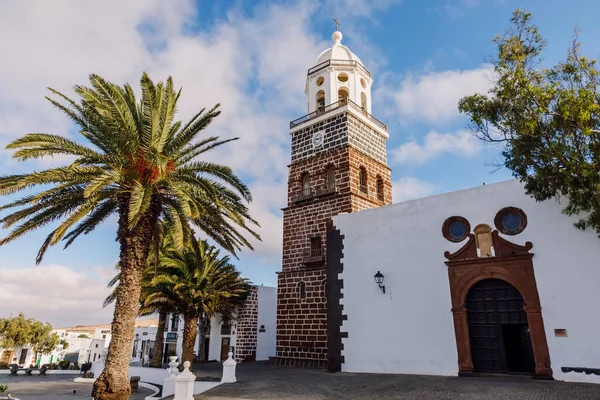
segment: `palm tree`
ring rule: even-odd
[[[160,368],[162,364],[164,341],[164,333],[166,329],[167,319],[168,313],[172,311],[173,307],[167,303],[154,303],[150,302],[146,303],[146,300],[150,294],[160,291],[160,287],[154,286],[151,282],[158,272],[153,264],[150,261],[143,274],[141,286],[139,316],[149,316],[158,313],[158,325],[152,353],[153,355],[150,365],[151,367]],[[109,281],[107,287],[114,289],[106,298],[103,303],[103,308],[111,304],[116,300],[120,277],[120,271]]]
[[[145,302],[167,302],[175,305],[177,312],[184,316],[183,348],[181,362],[188,361],[193,361],[193,353],[198,330],[198,325],[200,318],[210,318],[217,313],[231,315],[235,309],[245,298],[249,289],[249,282],[244,279],[230,262],[230,256],[221,256],[219,250],[204,241],[194,241],[192,246],[181,251],[174,247],[162,253],[159,259],[160,269],[164,271],[156,275],[152,280],[152,284],[164,289],[148,296]],[[200,337],[200,346],[203,347],[204,337]]]
[[[172,238],[168,230],[163,221],[159,221],[158,235],[155,236],[148,259],[147,265],[143,273],[141,287],[139,316],[147,316],[158,313],[158,325],[152,353],[153,357],[150,364],[151,367],[160,368],[162,364],[164,341],[164,333],[166,329],[168,313],[174,310],[173,305],[167,302],[146,302],[146,300],[151,293],[159,292],[162,288],[152,284],[152,279],[159,273],[158,264],[159,254],[167,248],[172,245]],[[103,302],[103,308],[115,302],[117,296],[117,292],[119,288],[120,272],[118,272],[109,282],[107,287],[113,289]],[[116,270],[120,269],[117,263]]]
[[[172,79],[155,84],[145,72],[141,78],[141,98],[138,102],[130,85],[119,86],[93,74],[89,76],[91,87],[77,85],[73,88],[80,98],[78,103],[54,89],[49,90],[60,99],[46,98],[75,123],[83,139],[81,143],[59,135],[32,132],[10,143],[7,148],[15,150],[13,157],[22,160],[58,155],[67,155],[76,157],[70,165],[27,173],[0,177],[0,195],[7,195],[37,187],[37,193],[27,195],[0,208],[14,210],[0,220],[4,229],[17,226],[0,242],[1,246],[50,223],[58,223],[43,243],[35,260],[40,263],[48,247],[64,241],[67,248],[79,235],[89,233],[112,214],[118,215],[117,239],[120,245],[120,283],[112,325],[112,336],[104,371],[95,382],[92,396],[96,399],[127,400],[130,390],[128,371],[129,353],[134,331],[134,322],[138,312],[142,276],[153,239],[157,234],[157,222],[161,217],[171,230],[175,246],[181,248],[191,234],[192,227],[196,227],[221,246],[234,253],[244,247],[253,248],[245,235],[259,237],[252,229],[258,225],[249,215],[247,204],[251,199],[250,191],[229,167],[196,159],[207,151],[235,139],[219,140],[216,136],[197,140],[199,135],[219,114],[218,105],[209,110],[203,109],[185,124],[174,120],[181,91],[174,90]]]

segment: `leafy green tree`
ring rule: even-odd
[[[86,334],[81,334],[77,337],[80,338],[86,338],[86,339],[90,337]]]
[[[48,354],[55,350],[60,340],[58,334],[51,332],[53,328],[49,323],[43,323],[39,321],[31,320],[30,323],[30,343],[34,352],[34,362],[36,362],[38,358],[38,354]]]
[[[542,52],[546,44],[538,29],[532,22],[532,14],[517,9],[513,14],[510,28],[502,35],[495,38],[497,53],[493,61],[495,76],[495,84],[487,94],[474,94],[459,100],[459,110],[470,117],[470,128],[483,141],[503,144],[503,165],[525,184],[526,193],[539,202],[552,198],[565,198],[569,201],[563,211],[566,215],[576,215],[580,218],[575,225],[582,230],[591,226],[600,236],[600,78],[596,60],[586,58],[580,52],[580,44],[575,37],[565,59],[548,68],[542,68]]]
[[[193,353],[200,319],[209,319],[218,312],[227,315],[231,315],[235,309],[246,297],[249,289],[249,282],[244,279],[230,262],[229,256],[221,256],[220,251],[205,241],[193,241],[191,246],[182,250],[172,247],[161,253],[159,260],[160,269],[164,271],[156,275],[151,282],[154,286],[162,289],[149,295],[145,302],[157,304],[162,303],[174,304],[176,312],[184,316],[183,348],[181,361],[193,361]],[[201,335],[199,347],[203,348],[205,336]]]
[[[15,150],[13,157],[22,160],[59,155],[75,156],[71,165],[27,173],[0,177],[0,195],[9,195],[28,189],[40,190],[1,207],[0,211],[12,209],[11,213],[0,219],[4,230],[16,226],[0,243],[4,245],[46,224],[56,224],[40,248],[36,259],[39,264],[48,247],[64,241],[67,248],[80,234],[88,234],[114,213],[118,218],[117,239],[120,245],[119,263],[121,270],[120,288],[117,294],[111,332],[112,336],[104,370],[95,382],[92,396],[96,399],[124,400],[129,398],[130,388],[128,377],[129,355],[139,303],[142,276],[160,217],[168,224],[175,246],[182,247],[194,226],[233,254],[244,247],[252,248],[246,236],[259,237],[253,230],[258,224],[250,217],[247,204],[251,199],[250,191],[229,167],[197,159],[213,149],[235,139],[223,140],[213,136],[197,140],[202,132],[220,112],[217,106],[207,111],[203,109],[185,124],[174,120],[181,91],[174,90],[172,79],[155,84],[145,72],[141,78],[141,98],[138,102],[130,85],[119,86],[93,74],[89,76],[91,87],[76,85],[74,89],[79,98],[79,103],[50,88],[59,99],[46,98],[74,122],[82,139],[82,143],[57,135],[42,133],[31,133],[10,143],[6,148]]]
[[[32,338],[32,325],[31,320],[25,318],[24,313],[19,313],[17,317],[4,318],[0,319],[0,348],[19,350],[30,343]]]
[[[52,333],[52,326],[48,323],[44,323],[31,318],[27,319],[22,312],[17,317],[4,318],[0,319],[0,347],[5,348],[19,350],[25,346],[30,345],[34,353],[34,360],[37,360],[39,354],[47,354],[54,351],[59,341],[59,337],[56,333]]]

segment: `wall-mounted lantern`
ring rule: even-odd
[[[384,276],[379,270],[374,276],[375,281],[384,294],[385,294],[385,286],[383,285],[384,277]]]

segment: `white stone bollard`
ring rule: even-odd
[[[223,362],[223,373],[221,383],[236,383],[236,366],[237,362],[233,358],[233,353],[229,351],[227,360]]]
[[[196,376],[189,369],[192,364],[188,361],[183,362],[184,370],[176,376],[174,400],[193,400],[194,390],[194,383]]]
[[[176,376],[179,374],[178,367],[177,357],[170,356],[169,359],[170,361],[168,370],[169,374],[167,378],[163,381],[163,397],[169,396],[174,394],[175,390]]]

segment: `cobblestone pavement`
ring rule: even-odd
[[[0,375],[0,385],[9,385],[9,390],[1,396],[5,396],[9,392],[13,398],[17,398],[21,400],[75,400],[82,399],[91,400],[92,383],[76,383],[72,381],[77,375],[63,375],[53,374],[45,376],[22,376],[12,377],[8,375]],[[153,393],[146,388],[139,388],[139,392],[131,396],[130,399],[141,400]],[[75,389],[76,393],[72,393]]]
[[[504,377],[496,378],[470,378],[398,375],[340,373],[333,374],[323,371],[268,366],[264,363],[248,363],[237,366],[237,384],[224,384],[195,397],[195,399],[212,400],[245,399],[292,399],[315,400],[333,399],[338,400],[381,399],[426,400],[600,400],[600,385],[590,384],[534,380],[527,378]],[[214,376],[218,371],[213,367],[204,368],[198,365],[196,372],[198,376]]]

